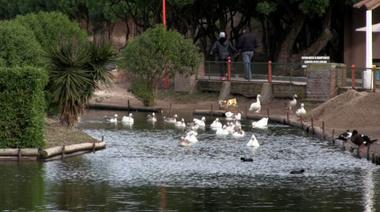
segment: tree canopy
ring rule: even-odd
[[[236,43],[243,27],[247,25],[262,38],[263,49],[262,53],[266,58],[276,62],[293,62],[299,60],[299,55],[309,55],[328,54],[334,62],[343,62],[343,36],[344,16],[358,0],[338,0],[334,1],[324,0],[245,0],[237,1],[215,0],[206,1],[202,0],[166,0],[166,6],[167,28],[176,30],[181,34],[193,40],[200,48],[204,55],[208,55],[211,45],[216,40],[219,31],[226,31],[229,38]],[[78,0],[74,1],[58,0],[54,1],[44,0],[38,0],[38,4],[34,2],[17,0],[0,5],[0,17],[5,18],[14,17],[18,14],[24,14],[28,12],[50,11],[54,10],[61,11],[66,14],[73,20],[85,20],[93,26],[89,31],[93,33],[101,32],[111,34],[116,22],[123,21],[127,29],[126,37],[128,41],[132,23],[139,33],[144,31],[158,23],[162,23],[162,1],[156,1],[142,0],[138,1],[130,0]]]
[[[118,61],[118,67],[132,73],[137,77],[139,82],[145,85],[147,89],[146,92],[152,92],[153,88],[167,75],[172,78],[177,73],[188,75],[195,73],[202,59],[202,55],[199,53],[199,49],[193,44],[191,39],[186,39],[175,30],[165,30],[163,24],[159,24],[154,27],[147,30],[139,36],[132,40],[120,54]]]

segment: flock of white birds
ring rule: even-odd
[[[195,118],[191,122],[187,123],[185,122],[184,118],[179,119],[178,115],[176,114],[172,117],[163,117],[164,122],[172,124],[177,128],[181,129],[186,130],[185,136],[182,136],[179,142],[179,146],[187,147],[192,145],[198,142],[197,136],[198,134],[198,129],[200,128],[204,129],[206,126],[206,118],[202,117],[201,119]],[[208,126],[215,132],[216,136],[224,137],[228,135],[232,135],[232,137],[237,138],[245,137],[245,133],[241,126],[240,119],[241,121],[242,115],[240,112],[234,112],[228,111],[224,113],[226,122],[224,125],[219,118],[215,118],[215,120]],[[252,121],[252,128],[265,128],[268,126],[268,122],[269,118],[265,117],[257,121]],[[260,101],[261,95],[259,94],[256,99],[257,100],[250,105],[249,111],[259,113],[261,109],[261,105]],[[294,93],[292,100],[286,101],[284,104],[286,109],[290,110],[292,113],[292,109],[297,105],[297,100],[298,96]],[[121,120],[122,123],[128,125],[134,125],[134,119],[132,113],[127,116],[123,116]],[[259,147],[260,145],[254,134],[253,133],[246,145],[250,147]],[[304,104],[302,103],[299,109],[297,109],[295,113],[297,117],[301,117],[305,115],[306,111],[304,108]],[[105,116],[105,121],[112,123],[118,123],[118,116],[116,113],[113,117],[109,117]],[[152,113],[147,116],[146,120],[149,122],[157,122],[157,119],[155,113]]]

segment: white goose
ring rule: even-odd
[[[226,125],[223,125],[223,127],[218,129],[217,128],[216,135],[221,136],[226,136],[230,133],[229,132]]]
[[[241,120],[241,118],[242,114],[239,112],[237,112],[234,117],[235,120]]]
[[[114,118],[113,116],[112,118],[107,116],[106,114],[105,117],[105,121],[108,122],[113,123],[117,123],[118,119],[117,121],[118,115],[119,114],[114,114]]]
[[[183,147],[187,147],[192,145],[192,143],[190,143],[187,139],[186,141],[184,137],[181,137],[181,140],[178,145]]]
[[[257,140],[254,134],[253,136],[252,134],[251,138],[246,145],[250,147],[259,147],[260,145]]]
[[[211,125],[210,124],[211,129],[216,130],[220,128],[222,128],[222,124],[219,119],[220,118],[216,118]]]
[[[147,116],[147,121],[150,122],[156,122],[157,120],[157,119],[154,112],[150,115],[149,113]]]
[[[191,132],[189,132],[184,139],[193,144],[194,143],[198,142],[198,139],[197,139],[195,134]]]
[[[293,94],[293,96],[292,100],[290,100],[284,103],[286,109],[289,110],[291,111],[289,112],[292,112],[292,108],[296,106],[297,102],[297,99],[295,98],[298,98],[297,94]]]
[[[177,121],[175,124],[176,127],[178,128],[185,129],[186,128],[186,124],[184,118],[182,118],[181,121]]]
[[[204,116],[200,119],[194,118],[193,120],[197,125],[198,123],[199,127],[205,127],[206,123],[206,118]]]
[[[256,98],[256,102],[252,103],[250,106],[249,111],[252,111],[256,113],[259,113],[261,109],[261,105],[260,100],[261,96],[259,93]]]
[[[173,117],[164,117],[164,122],[170,123],[174,123],[174,125],[177,121],[178,115],[176,114],[175,113]]]
[[[301,104],[300,108],[296,110],[296,116],[299,117],[304,116],[306,114],[306,110],[304,108],[304,103],[301,103]]]
[[[225,112],[226,121],[227,120],[232,120],[234,117],[234,113],[230,111],[229,111]]]
[[[130,112],[128,116],[123,116],[122,121],[123,124],[130,124],[130,125],[134,124],[134,120],[132,112],[131,114]]]
[[[268,126],[268,122],[269,118],[265,117],[264,117],[258,121],[256,121],[252,122],[252,128],[266,128]]]
[[[232,134],[233,137],[237,138],[244,137],[245,136],[245,132],[243,131],[241,127],[237,127],[237,131],[236,129]]]

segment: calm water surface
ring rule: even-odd
[[[104,114],[113,115],[113,111],[89,111],[83,118],[80,127],[95,138],[100,139],[103,135],[107,143],[107,149],[90,154],[43,163],[34,163],[0,162],[0,177],[2,184],[0,192],[0,210],[5,211],[165,211],[374,211],[379,210],[379,196],[380,186],[378,182],[380,172],[378,167],[363,159],[358,159],[334,146],[307,134],[298,129],[272,123],[267,129],[251,129],[251,120],[242,120],[246,136],[240,139],[235,139],[229,136],[222,138],[216,136],[214,131],[208,128],[198,130],[198,137],[199,142],[190,147],[178,147],[179,138],[185,135],[184,131],[176,128],[172,125],[163,123],[161,114],[157,115],[159,120],[156,124],[147,123],[145,119],[147,113],[134,113],[135,123],[132,127],[124,125],[120,122],[116,124],[103,122]],[[245,146],[253,132],[262,146],[256,149]],[[305,175],[290,175],[289,171],[302,168],[306,170]],[[250,157],[254,159],[254,163],[241,163],[239,157]],[[193,118],[192,114],[178,114],[187,121]],[[207,124],[212,123],[212,118],[208,116]],[[121,117],[127,113],[117,112]]]

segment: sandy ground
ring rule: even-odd
[[[305,105],[307,115],[303,118],[303,122],[310,123],[312,116],[314,125],[322,128],[322,121],[324,125],[326,133],[332,133],[333,129],[335,130],[335,135],[345,132],[347,129],[352,130],[356,129],[359,133],[371,136],[380,140],[380,93],[360,92],[354,90],[350,90],[342,94],[335,97],[319,105]],[[143,106],[143,103],[127,90],[129,85],[123,78],[117,77],[111,89],[104,89],[96,92],[90,103],[98,103],[114,105],[127,105],[129,100],[130,106]],[[189,103],[178,103],[169,95],[163,98],[156,98],[154,106],[162,109],[164,111],[168,111],[171,107],[172,111],[179,110],[192,112],[196,110],[205,110],[218,109],[218,101],[217,97],[206,100],[199,101],[195,100]],[[267,116],[268,110],[270,116],[279,116],[287,119],[287,111],[284,106],[285,99],[275,99],[267,103],[263,104],[259,115]],[[247,98],[240,96],[234,96],[237,100],[239,108],[244,114],[252,103],[256,102],[256,98]],[[289,118],[294,121],[300,119],[293,113],[289,113]],[[302,100],[298,100],[297,107],[294,111],[298,108]]]

